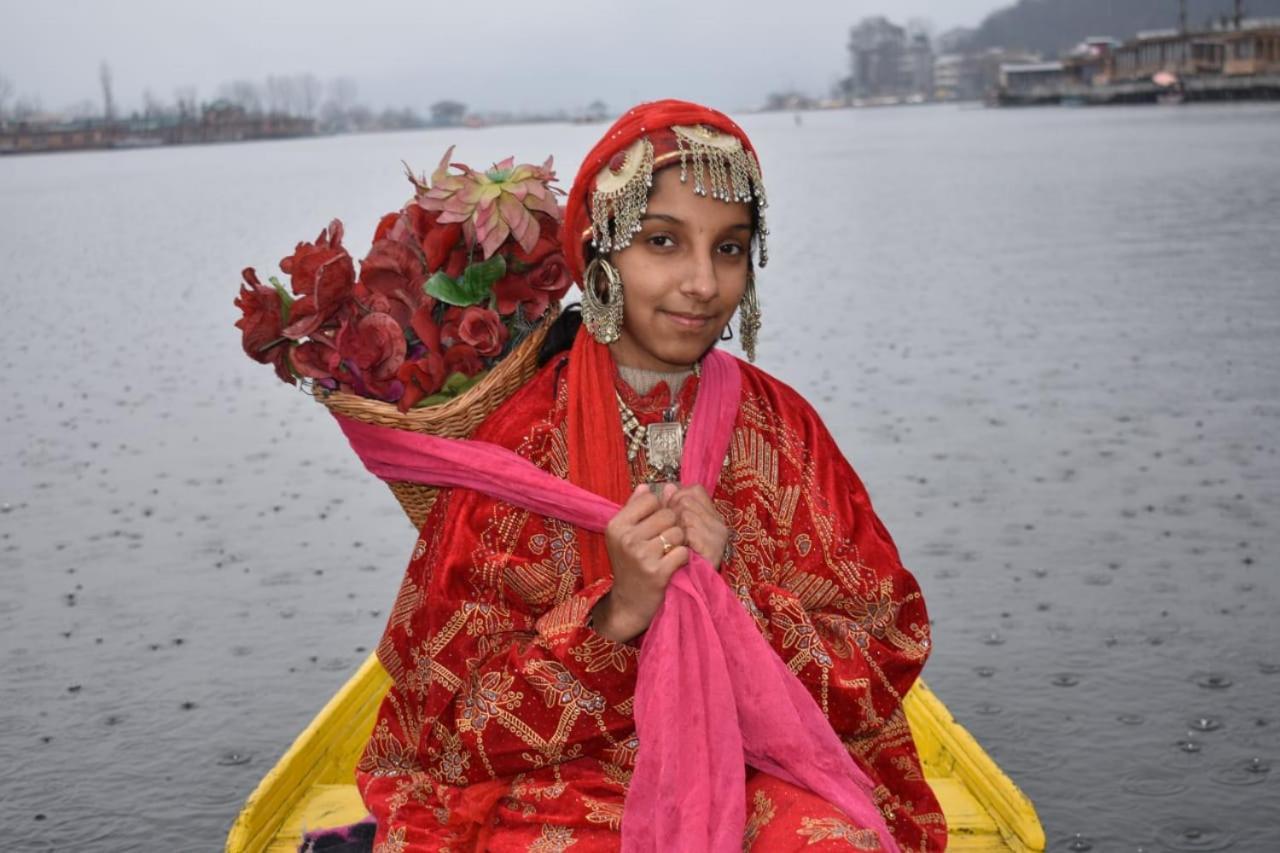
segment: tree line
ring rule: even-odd
[[[230,106],[251,117],[284,117],[314,120],[317,132],[344,132],[364,130],[409,128],[459,124],[467,116],[467,105],[447,98],[433,103],[425,115],[407,107],[376,110],[359,101],[356,82],[350,77],[336,77],[325,80],[313,73],[271,74],[260,80],[244,78],[227,81],[217,87],[210,100],[202,100],[195,86],[177,86],[169,99],[160,98],[151,87],[143,91],[140,105],[125,115],[119,110],[110,66],[104,61],[99,68],[100,100],[83,99],[57,112],[56,119],[70,122],[140,120],[200,121],[206,109]],[[23,122],[46,117],[38,95],[16,96],[16,88],[11,79],[0,73],[0,123]]]

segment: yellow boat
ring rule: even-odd
[[[367,815],[353,782],[354,768],[373,727],[376,711],[391,680],[373,654],[335,695],[251,794],[229,833],[226,849],[229,853],[295,853],[303,831],[354,823]],[[1044,851],[1046,839],[1032,804],[922,682],[918,682],[904,702],[926,775],[943,808],[949,824],[949,851]]]

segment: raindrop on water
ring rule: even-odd
[[[1156,836],[1159,843],[1164,847],[1172,850],[1193,853],[1200,851],[1214,851],[1226,849],[1234,844],[1234,837],[1212,825],[1187,824],[1179,822],[1157,829]]]
[[[1189,723],[1190,728],[1196,731],[1203,732],[1209,732],[1219,730],[1222,726],[1221,721],[1216,718],[1204,716],[1193,719]]]
[[[1265,780],[1270,770],[1270,764],[1259,757],[1254,757],[1245,762],[1234,762],[1230,765],[1216,770],[1210,773],[1210,778],[1221,784],[1232,786],[1246,786],[1260,783]]]
[[[1084,851],[1089,851],[1093,849],[1093,841],[1079,833],[1075,833],[1070,841],[1066,844],[1066,849],[1080,853]]]

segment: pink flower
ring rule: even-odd
[[[529,164],[516,165],[513,158],[508,158],[485,172],[479,172],[462,163],[449,163],[454,149],[451,145],[432,176],[430,185],[410,176],[418,188],[417,203],[426,210],[439,213],[438,224],[461,223],[469,243],[481,245],[484,260],[490,258],[510,236],[527,252],[534,249],[541,234],[541,226],[534,213],[542,213],[557,223],[561,217],[561,210],[555,198],[556,189],[550,186],[555,179],[551,157],[540,167]],[[450,166],[461,170],[462,174],[449,174]]]

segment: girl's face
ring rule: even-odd
[[[730,203],[695,194],[691,176],[686,184],[679,180],[679,168],[667,167],[656,172],[641,229],[628,247],[611,255],[622,282],[624,310],[621,338],[609,346],[618,364],[660,371],[672,371],[689,368],[716,342],[742,298],[748,276],[752,218],[749,203]]]

